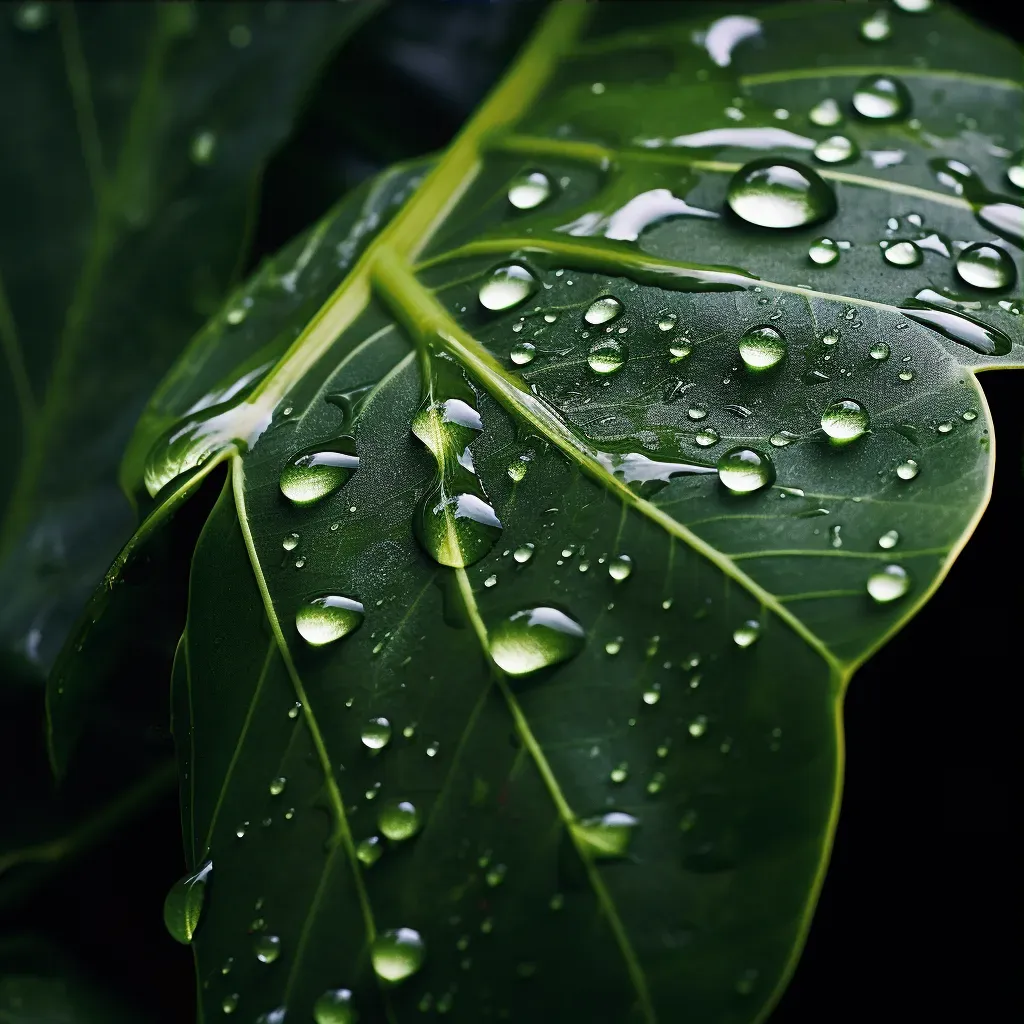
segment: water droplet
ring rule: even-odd
[[[866,585],[869,594],[877,603],[887,603],[897,599],[906,594],[910,586],[910,579],[905,569],[897,565],[888,565],[873,573],[869,578]]]
[[[318,998],[313,1007],[313,1017],[316,1024],[356,1024],[358,1016],[352,1004],[352,994],[350,990],[343,988],[326,991]]]
[[[922,262],[923,255],[920,249],[912,240],[901,240],[892,243],[882,250],[885,260],[891,265],[903,268],[917,266]]]
[[[839,332],[835,330],[831,330],[822,335],[821,341],[825,346],[829,347],[833,346],[839,342],[840,338]]]
[[[713,428],[704,428],[695,435],[695,443],[700,447],[710,447],[716,444],[720,439],[718,434]]]
[[[964,282],[975,287],[989,290],[1004,289],[1009,287],[1015,282],[1016,270],[1012,260],[1002,248],[988,243],[975,243],[962,251],[958,256],[956,262],[957,273]]]
[[[594,859],[609,859],[622,857],[627,854],[634,830],[639,826],[639,820],[630,814],[618,811],[609,811],[599,816],[578,820],[570,826],[577,845]]]
[[[768,456],[751,449],[742,447],[734,447],[722,455],[717,464],[719,479],[733,494],[748,494],[764,488],[774,482],[775,476],[774,466]]]
[[[924,301],[900,308],[901,313],[909,319],[977,352],[988,355],[1005,355],[1013,348],[1009,338],[1000,331],[957,310],[934,308]],[[908,380],[914,375],[908,371],[908,376],[900,375],[901,379]]]
[[[650,706],[657,704],[660,699],[661,694],[659,684],[654,684],[643,692],[642,697],[644,703]]]
[[[677,322],[677,318],[675,314],[670,313],[662,315],[657,324],[659,330],[666,332],[672,330],[675,326]]]
[[[734,213],[748,223],[767,228],[791,228],[810,225],[832,216],[836,209],[835,195],[815,171],[797,162],[766,158],[750,162],[737,171],[729,183],[727,201]]]
[[[879,10],[864,20],[860,26],[860,35],[865,41],[874,42],[884,41],[891,37],[892,30],[888,12],[884,10]]]
[[[880,536],[878,540],[878,546],[883,549],[888,550],[894,548],[898,542],[899,538],[899,533],[895,530],[890,530]]]
[[[381,806],[378,816],[378,826],[381,832],[389,839],[396,841],[407,840],[417,833],[421,825],[420,815],[414,804],[406,800],[391,800]]]
[[[517,264],[508,264],[494,269],[480,286],[478,294],[480,304],[487,309],[494,311],[504,311],[517,305],[529,297],[537,287],[537,281],[529,270]]]
[[[378,976],[387,981],[399,982],[415,973],[422,965],[425,955],[425,945],[419,933],[411,928],[388,929],[378,934],[372,945],[371,956],[373,967]]]
[[[312,646],[319,647],[335,641],[357,629],[364,617],[364,609],[361,603],[351,598],[338,595],[324,595],[311,599],[299,608],[296,614],[296,627],[300,635]]]
[[[622,581],[628,578],[632,574],[633,564],[631,559],[628,555],[620,554],[610,559],[608,565],[608,573],[611,578],[616,581]]]
[[[780,430],[772,435],[769,440],[771,445],[778,448],[785,447],[792,443],[796,439],[800,436],[787,430]]]
[[[895,6],[903,12],[912,14],[923,13],[931,10],[933,4],[933,0],[893,0]]]
[[[502,883],[507,871],[506,865],[502,864],[496,864],[485,873],[485,883],[490,887],[496,887]]]
[[[281,949],[281,941],[278,936],[264,934],[256,937],[253,944],[253,949],[258,960],[263,963],[268,964],[272,963],[279,957]]]
[[[690,407],[687,411],[688,418],[694,421],[699,421],[707,417],[708,412],[707,408],[703,406],[695,406]]]
[[[878,361],[887,361],[890,355],[890,348],[888,344],[884,342],[879,342],[872,345],[868,353],[872,359]]]
[[[616,655],[621,651],[622,645],[622,637],[618,637],[606,642],[604,648],[606,653],[612,656]]]
[[[858,148],[848,137],[841,135],[834,135],[818,142],[813,152],[816,159],[823,163],[830,164],[837,164],[854,160],[859,156]]]
[[[594,301],[584,313],[584,320],[591,325],[604,325],[616,319],[623,311],[623,307],[619,300],[611,296],[604,296]]]
[[[286,534],[282,541],[282,548],[286,551],[294,550],[299,543],[300,537],[298,533],[292,532],[293,533]]]
[[[733,634],[733,640],[739,647],[744,648],[748,647],[755,643],[760,635],[760,623],[755,620],[747,620],[743,625],[737,628]]]
[[[870,120],[891,120],[907,117],[911,108],[911,97],[905,85],[897,79],[889,76],[869,76],[861,80],[856,87],[852,99],[854,110],[861,116]]]
[[[605,338],[594,343],[588,352],[587,361],[591,369],[597,373],[604,375],[613,373],[622,368],[628,357],[628,349],[623,341],[613,338]]]
[[[484,580],[484,587],[489,588],[496,586],[498,582],[498,579],[496,575],[492,574]]]
[[[248,310],[245,305],[231,308],[225,315],[225,319],[228,324],[232,326],[236,326],[240,324],[247,318]],[[285,411],[284,415],[288,415],[288,411]]]
[[[585,635],[580,624],[558,609],[542,606],[522,610],[498,622],[489,632],[490,655],[501,670],[512,676],[523,676],[568,660],[575,656],[583,647]]]
[[[705,734],[707,727],[707,717],[703,715],[698,715],[689,723],[687,729],[690,736],[696,738],[700,738]]]
[[[936,429],[938,433],[945,435],[951,433],[954,428],[953,423],[948,420],[937,425]]]
[[[190,145],[190,155],[192,162],[200,166],[208,164],[212,159],[216,146],[216,136],[212,131],[204,130],[197,133],[193,138]]]
[[[836,100],[832,98],[826,98],[814,106],[809,113],[809,118],[812,123],[821,127],[832,127],[840,123],[842,119],[842,113]]]
[[[388,719],[384,717],[376,717],[369,720],[364,726],[361,733],[362,742],[368,749],[377,750],[384,748],[390,741],[392,734],[392,728]]]
[[[520,210],[528,210],[533,209],[545,202],[551,195],[552,187],[550,180],[542,171],[530,171],[517,176],[510,185],[508,191],[508,200],[512,206]]]
[[[14,26],[23,32],[35,32],[45,28],[52,20],[53,6],[47,3],[30,0],[30,2],[23,2],[16,9],[13,18]]]
[[[380,858],[383,852],[381,841],[378,836],[370,836],[360,841],[356,847],[356,857],[367,867],[373,866]]]
[[[190,944],[199,921],[204,902],[206,885],[212,870],[212,861],[207,860],[196,872],[181,879],[172,886],[165,900],[163,909],[165,926],[172,937],[182,944]]]
[[[977,419],[978,413],[974,410],[967,410],[962,413],[962,419],[967,422],[972,422]]]
[[[847,399],[834,402],[825,408],[821,416],[821,427],[836,442],[847,443],[860,437],[868,430],[870,423],[868,414],[862,405],[855,401]]]
[[[439,750],[440,745],[438,741],[431,741],[425,749],[425,752],[427,756],[432,758],[436,756]]]
[[[338,490],[359,466],[354,439],[350,437],[342,437],[331,443],[329,447],[319,446],[305,450],[295,455],[281,473],[279,484],[282,494],[296,505],[304,506],[317,502]]]
[[[269,785],[269,791],[272,796],[278,796],[283,792],[287,784],[287,780],[284,776],[280,776],[273,779]]]
[[[1024,151],[1014,156],[1013,161],[1007,169],[1006,176],[1009,182],[1015,187],[1019,189],[1024,189]]]
[[[812,242],[808,250],[808,257],[813,263],[823,266],[829,266],[838,261],[840,254],[839,246],[831,238],[823,237]]]
[[[517,459],[508,466],[507,471],[508,476],[512,481],[517,483],[522,481],[525,477],[527,472],[527,463],[521,459]]]
[[[673,359],[673,362],[682,360],[686,358],[690,355],[692,350],[691,345],[686,341],[681,339],[669,345],[669,352]]]
[[[778,330],[769,326],[757,326],[749,329],[742,336],[739,343],[739,353],[747,370],[760,371],[776,367],[783,359],[787,351],[786,339]]]
[[[910,370],[904,370],[899,373],[899,379],[903,381],[908,382],[913,379],[914,373]]]
[[[221,1003],[222,1012],[227,1015],[232,1014],[237,1008],[240,997],[238,993],[230,993],[224,997]]]
[[[514,550],[513,557],[516,562],[520,564],[526,564],[532,558],[535,548],[534,543],[525,543]]]
[[[896,468],[896,475],[902,480],[908,481],[913,479],[918,475],[919,469],[918,463],[912,459],[908,459]]]

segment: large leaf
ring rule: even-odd
[[[198,874],[169,900],[171,930],[195,940],[202,1006],[306,1019],[322,994],[347,989],[362,1020],[411,1020],[432,1007],[457,1019],[748,1021],[765,1016],[783,987],[803,939],[826,862],[842,775],[841,698],[854,669],[927,600],[986,503],[994,456],[977,370],[1021,363],[1021,318],[1012,287],[973,288],[965,242],[995,243],[1018,265],[1020,200],[996,195],[1021,141],[1017,52],[954,14],[891,12],[887,39],[863,38],[873,5],[795,4],[687,23],[672,5],[557,6],[520,60],[412,198],[314,315],[296,311],[297,339],[255,383],[252,353],[230,356],[239,373],[189,360],[177,372],[190,397],[157,402],[125,464],[124,483],[154,495],[157,516],[225,462],[230,476],[194,555],[188,622],[176,664],[173,699],[189,860]],[[729,185],[743,165],[798,158],[817,191],[817,222],[777,183],[744,204]],[[854,114],[850,99],[873,69],[898,78],[902,114],[887,123]],[[841,130],[864,156],[837,169],[809,151]],[[332,251],[304,246],[295,273],[331,272]],[[830,267],[809,260],[807,250],[826,230],[840,256]],[[272,316],[277,291],[257,289],[246,322]],[[50,691],[57,743],[74,687]],[[839,130],[809,113],[831,97],[846,120]],[[756,227],[730,211],[730,198],[749,219],[796,218],[788,229]],[[783,360],[760,373],[753,365],[784,343]],[[223,400],[189,413],[197,394]]]
[[[4,649],[46,671],[90,591],[131,529],[131,510],[116,487],[116,468],[127,438],[149,393],[198,326],[220,305],[244,261],[252,201],[262,165],[287,134],[308,87],[327,54],[376,6],[372,4],[16,4],[6,9],[0,33],[0,83],[4,98],[4,159],[0,179],[4,227],[0,241],[0,426],[9,454],[0,495],[0,583],[5,595],[0,630]]]

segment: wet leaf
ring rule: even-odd
[[[275,268],[318,297],[274,320],[281,289],[256,288],[245,322],[269,326],[237,350],[218,320],[172,375],[142,423],[124,468],[125,485],[153,495],[156,517],[220,464],[229,477],[193,558],[188,624],[176,664],[173,699],[191,876],[213,861],[193,937],[209,1015],[235,994],[246,1012],[308,1016],[324,993],[345,989],[364,1019],[419,1020],[431,1008],[468,1022],[488,1018],[733,1021],[762,1020],[793,970],[824,870],[842,781],[840,702],[854,669],[924,604],[971,531],[986,501],[993,467],[990,422],[975,372],[1023,362],[1015,291],[967,283],[954,258],[971,243],[995,244],[1019,270],[1018,200],[1001,178],[1021,145],[1021,123],[995,119],[1019,93],[1019,54],[950,12],[892,13],[888,39],[862,38],[869,5],[792,5],[694,22],[661,3],[650,28],[632,28],[634,6],[557,6],[493,96],[345,278],[334,267],[327,220]],[[50,690],[58,758],[72,693]],[[842,164],[812,154],[841,129],[851,143]]]

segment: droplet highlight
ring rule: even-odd
[[[359,466],[354,437],[341,437],[327,446],[318,446],[302,451],[294,456],[281,474],[279,482],[281,493],[293,503],[300,506],[310,505],[337,491]]]
[[[165,926],[172,937],[181,944],[190,944],[199,922],[204,903],[206,886],[212,871],[212,861],[207,860],[196,872],[181,879],[172,886],[165,899],[163,911]]]
[[[495,624],[489,631],[489,646],[491,656],[500,669],[515,677],[524,676],[569,660],[578,654],[585,642],[585,634],[581,625],[565,613],[555,608],[540,606],[519,611]]]
[[[364,619],[364,606],[353,598],[337,595],[323,595],[311,599],[300,607],[296,614],[296,628],[303,639],[312,646],[319,647],[333,642],[356,630]]]

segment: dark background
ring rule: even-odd
[[[1021,937],[1021,891],[1010,827],[1020,800],[1020,763],[1010,699],[1022,680],[1016,653],[1021,622],[1022,405],[1020,372],[982,376],[995,423],[999,462],[991,505],[971,541],[926,609],[858,673],[846,700],[847,783],[832,861],[803,958],[770,1024],[942,1018],[982,1021],[1020,1016],[1017,954]],[[389,163],[443,148],[487,92],[524,40],[543,5],[534,2],[452,3],[400,0],[370,21],[327,68],[297,131],[266,172],[252,265],[321,215],[345,190]],[[194,1019],[194,977],[191,952],[165,934],[160,911],[167,888],[184,872],[176,792],[165,796],[76,863],[44,880],[29,898],[0,900],[4,932],[52,936],[84,972],[132,1002],[152,1024],[183,1024]],[[167,637],[175,636],[183,622],[185,570],[209,502],[198,500],[178,519],[168,561],[180,568],[162,596]],[[122,698],[141,716],[166,722],[167,673],[142,652],[121,681]],[[1012,5],[962,2],[956,5],[1018,40],[1023,36]],[[39,747],[18,751],[20,776],[45,778],[46,768]],[[147,736],[146,754],[170,749],[168,731],[157,727]],[[124,763],[103,765],[101,736],[89,770],[124,773]],[[21,710],[31,714],[38,695],[26,692]]]

